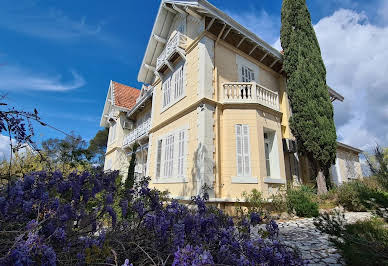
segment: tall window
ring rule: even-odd
[[[180,177],[184,175],[184,167],[185,149],[185,131],[183,130],[178,133],[179,136],[178,141],[178,176],[180,176]]]
[[[250,154],[249,147],[250,147],[249,140],[249,127],[250,126],[246,125],[237,124],[236,127],[236,143],[237,171],[237,175],[239,176],[243,176],[247,177],[251,175],[250,164]]]
[[[163,107],[165,107],[169,105],[171,100],[171,77],[167,79],[166,79],[164,83],[163,84]]]
[[[248,67],[243,65],[241,68],[242,73],[241,74],[241,81],[244,82],[251,82],[255,80],[254,71]]]
[[[269,135],[271,133],[264,133],[264,147],[265,153],[266,169],[266,173],[267,177],[270,177],[271,175],[271,158],[272,142]]]
[[[116,128],[117,124],[115,121],[111,126],[109,132],[109,139],[108,143],[110,144],[115,141],[116,135]]]
[[[174,89],[175,87],[174,94],[174,99],[176,100],[182,96],[183,94],[183,74],[184,66],[180,66],[175,72],[173,76],[174,76]]]
[[[166,139],[165,143],[164,158],[164,176],[167,177],[172,177],[173,173],[173,169],[174,153],[174,135],[169,135]]]
[[[163,108],[165,108],[172,104],[181,98],[184,94],[184,65],[182,65],[176,69],[164,82],[162,87],[163,91]]]
[[[156,164],[156,177],[159,178],[159,177],[168,179],[169,178],[184,178],[186,174],[185,168],[186,156],[187,129],[181,129],[181,130],[170,133],[167,136],[163,137],[157,141]]]
[[[160,177],[161,167],[162,148],[162,140],[158,140],[157,147],[157,156],[156,173],[156,177]]]

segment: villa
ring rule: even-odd
[[[288,123],[291,112],[286,90],[285,74],[282,69],[282,54],[220,10],[205,0],[165,0],[161,2],[138,75],[138,81],[144,84],[140,90],[112,81],[110,82],[100,126],[110,128],[104,169],[120,170],[125,179],[132,151],[136,154],[137,162],[135,170],[137,176],[151,176],[150,186],[163,190],[168,190],[173,198],[187,200],[200,193],[205,185],[209,188],[210,201],[219,203],[221,207],[233,206],[244,191],[249,192],[256,187],[266,198],[277,191],[281,185],[309,183],[315,176],[314,169],[306,158],[298,155],[297,148]],[[353,178],[363,178],[359,158],[360,150],[338,142],[337,158],[330,174],[334,183],[339,184]],[[328,88],[331,100],[344,101],[343,97],[332,89]],[[134,145],[139,146],[134,152]]]

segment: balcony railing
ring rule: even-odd
[[[132,144],[133,143],[138,139],[145,136],[148,136],[149,131],[151,127],[151,118],[147,118],[149,119],[144,120],[141,124],[137,125],[129,134],[124,137],[123,146],[124,147],[125,147]]]
[[[270,90],[261,85],[254,82],[229,82],[223,84],[223,103],[257,103],[280,112],[279,103],[279,98],[278,93]]]
[[[179,52],[183,53],[185,44],[186,42],[186,36],[179,32],[176,32],[172,38],[168,41],[165,48],[162,52],[157,59],[156,66],[156,70],[160,70],[161,67],[165,64],[166,60],[170,60],[171,57],[174,53]]]

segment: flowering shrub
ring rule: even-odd
[[[193,198],[192,204],[196,208],[190,208],[175,201],[165,201],[162,193],[148,187],[148,180],[144,180],[129,191],[116,186],[117,173],[94,172],[75,173],[65,176],[58,172],[51,173],[41,172],[33,173],[2,188],[0,194],[0,233],[2,237],[0,248],[0,265],[19,265],[92,264],[107,263],[115,265],[167,265],[207,265],[212,264],[235,265],[255,265],[260,264],[283,265],[300,265],[304,263],[293,250],[276,241],[278,226],[273,220],[266,225],[266,237],[251,234],[251,227],[263,222],[260,215],[253,212],[235,221],[220,210],[206,204],[207,196]]]
[[[112,224],[115,224],[115,214],[111,206],[112,202],[111,198],[116,189],[115,181],[117,173],[104,174],[100,171],[76,173],[64,176],[59,172],[50,173],[44,172],[38,172],[27,175],[22,179],[9,183],[0,189],[0,232],[1,236],[0,251],[0,265],[33,265],[37,264],[48,265],[54,265],[58,262],[65,264],[72,264],[78,258],[84,257],[84,251],[91,246],[101,246],[104,241],[104,235],[101,229],[97,237],[92,236],[97,232],[97,228],[101,226],[102,218],[107,212],[112,218]]]
[[[304,263],[293,250],[283,245],[276,240],[278,229],[276,222],[270,221],[266,227],[266,239],[259,235],[254,236],[251,232],[251,227],[263,222],[259,214],[251,212],[248,216],[243,216],[235,221],[219,209],[206,204],[208,195],[193,197],[192,202],[193,209],[174,201],[165,201],[161,200],[159,191],[148,188],[148,182],[135,186],[131,192],[132,201],[129,205],[125,204],[122,213],[131,213],[131,218],[122,219],[117,226],[107,233],[106,238],[107,245],[115,250],[118,261],[122,262],[126,259],[135,265],[142,264],[171,265],[210,265],[214,264],[231,265],[256,265],[260,264],[281,265],[300,265]]]

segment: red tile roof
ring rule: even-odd
[[[136,100],[140,94],[141,90],[113,81],[112,80],[113,89],[114,101],[114,105],[125,108],[130,109],[135,106],[136,102]]]

